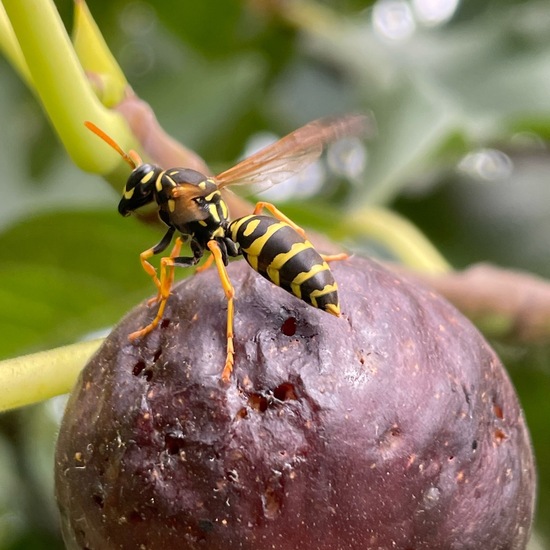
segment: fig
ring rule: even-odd
[[[354,258],[330,264],[338,283],[342,316],[335,317],[312,307],[262,278],[242,261],[231,263],[228,271],[235,288],[235,369],[228,384],[220,380],[225,359],[226,301],[215,269],[191,277],[174,287],[161,325],[140,341],[130,342],[127,335],[149,323],[156,309],[143,303],[122,320],[84,369],[69,400],[57,441],[55,482],[67,548],[95,550],[126,549],[306,549],[321,550],[390,549],[524,549],[529,537],[534,503],[535,473],[529,436],[519,402],[500,360],[474,326],[443,298],[367,259]]]

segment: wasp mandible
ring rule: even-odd
[[[228,258],[242,255],[252,268],[271,282],[311,305],[336,316],[340,315],[337,286],[328,264],[329,261],[346,258],[346,254],[328,256],[318,253],[306,237],[304,231],[270,203],[258,202],[252,214],[230,221],[227,205],[219,192],[227,186],[261,184],[263,189],[284,181],[319,158],[326,145],[344,137],[364,135],[367,125],[367,116],[358,114],[334,118],[322,118],[309,123],[256,153],[229,169],[216,176],[207,176],[191,169],[178,167],[166,169],[143,162],[135,151],[124,152],[116,142],[91,122],[85,122],[86,126],[119,153],[132,169],[118,206],[119,213],[126,216],[144,205],[156,202],[160,219],[169,228],[159,243],[140,254],[140,260],[144,270],[153,280],[158,292],[154,301],[158,303],[157,314],[147,326],[129,335],[130,341],[140,338],[151,332],[161,321],[173,282],[175,266],[188,267],[195,266],[201,259],[205,251],[209,251],[216,266],[227,301],[226,360],[221,379],[229,381],[234,363],[233,325],[234,313],[234,290],[226,270]],[[173,239],[177,234],[172,252],[160,260],[160,275],[148,261],[153,256],[166,250]],[[189,242],[193,256],[179,256],[183,242]],[[261,215],[265,208],[272,216]]]

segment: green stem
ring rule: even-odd
[[[345,227],[341,228],[346,236],[353,238],[366,238],[374,240],[380,243],[393,254],[404,265],[424,273],[435,274],[445,273],[452,270],[451,266],[425,236],[410,222],[398,215],[384,208],[370,207],[365,207],[347,217]]]
[[[102,106],[92,90],[82,68],[54,4],[51,0],[4,0],[3,3],[16,35],[37,93],[53,125],[75,163],[85,170],[98,173],[112,172],[120,161],[117,155],[94,155],[89,152],[98,146],[98,139],[82,125],[85,120],[92,120],[98,125],[105,128],[111,127],[117,120],[122,123],[120,115],[110,112]]]
[[[69,392],[74,384],[77,377],[86,362],[98,348],[103,339],[98,339],[92,341],[79,343],[15,358],[0,361],[0,387],[5,389],[0,393],[0,411],[7,410],[39,402],[52,397]]]
[[[6,12],[2,4],[0,2],[0,49],[30,89],[34,88],[31,75],[28,68],[24,57]]]

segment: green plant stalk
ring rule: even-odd
[[[345,237],[359,239],[371,239],[380,243],[388,250],[404,265],[417,271],[429,274],[442,274],[451,271],[452,267],[424,235],[410,222],[387,209],[374,207],[364,207],[345,218],[345,223],[338,228],[338,233]]]
[[[20,76],[25,82],[30,89],[34,88],[31,75],[20,47],[6,12],[0,1],[0,49]]]
[[[95,90],[104,106],[112,107],[118,104],[124,97],[129,85],[123,72],[106,43],[102,34],[91,14],[84,0],[75,0],[74,21],[72,39],[74,49],[82,66],[88,72],[101,79],[101,87]]]
[[[87,361],[99,347],[104,339],[98,339],[90,341],[83,342],[45,351],[0,361],[0,386],[3,390],[0,394],[0,412],[46,400],[52,397],[69,392],[72,388],[79,373]]]
[[[59,136],[74,162],[83,170],[103,174],[113,172],[121,160],[117,155],[105,155],[105,145],[83,126],[84,120],[90,120],[109,131],[114,127],[119,126],[127,131],[126,124],[120,115],[103,107],[94,93],[82,68],[54,4],[51,0],[4,0],[4,6],[17,38],[31,76],[35,91]]]

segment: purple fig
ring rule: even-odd
[[[140,341],[130,342],[127,335],[151,321],[156,308],[142,304],[121,322],[83,371],[69,401],[59,435],[56,456],[56,491],[68,548],[95,550],[126,549],[290,550],[423,549],[524,549],[528,540],[534,505],[535,473],[529,436],[515,392],[498,357],[472,324],[441,297],[398,276],[370,260],[355,258],[331,264],[339,289],[342,316],[338,318],[310,306],[260,277],[242,261],[227,268],[235,288],[235,367],[229,384],[219,379],[225,360],[226,302],[215,269],[189,278],[174,288],[160,326]]]

